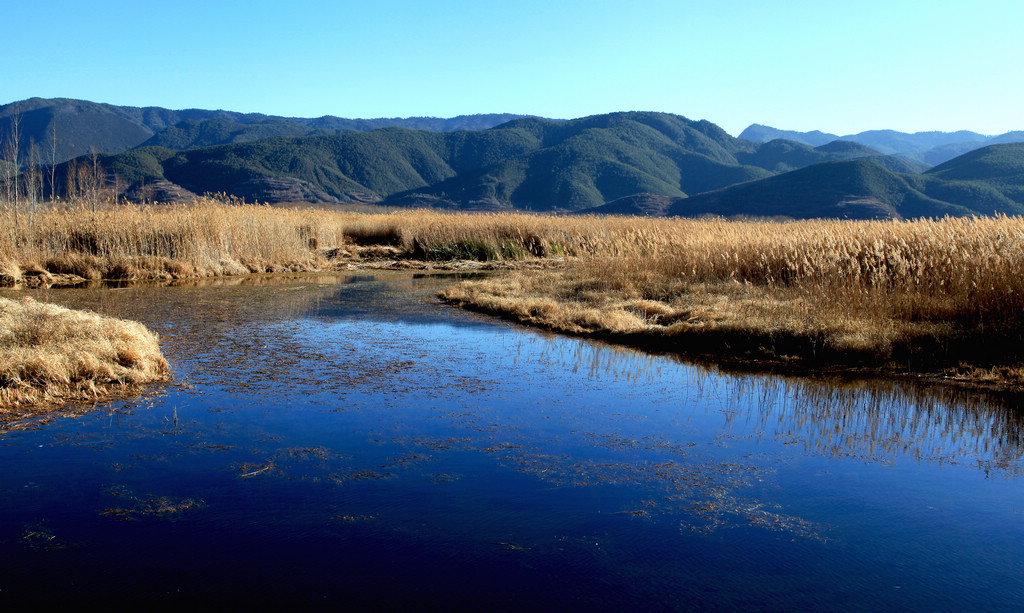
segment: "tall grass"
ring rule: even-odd
[[[136,206],[132,205],[106,206],[97,210],[83,206],[53,207],[30,213],[0,212],[0,273],[15,281],[26,273],[41,272],[78,275],[87,279],[108,278],[175,278],[310,269],[321,265],[325,248],[342,243],[341,224],[337,217],[322,211],[288,211],[253,205],[232,205],[212,199],[203,199],[189,204]]]
[[[272,208],[203,198],[188,204],[153,206],[63,207],[18,214],[0,212],[0,285],[42,274],[72,273],[85,277],[192,277],[286,270],[320,270],[344,265],[361,254],[432,261],[458,259],[558,262],[556,270],[523,270],[453,288],[444,297],[454,303],[505,314],[521,321],[573,332],[646,336],[681,350],[787,360],[793,357],[917,368],[938,365],[1004,366],[1024,361],[1024,219],[1005,217],[901,221],[818,221],[778,222],[596,217],[558,217],[508,213],[464,214],[419,210],[395,210],[379,213]]]
[[[404,257],[433,261],[464,259],[483,260],[514,260],[549,256],[622,255],[639,251],[652,252],[665,243],[663,228],[650,220],[551,217],[520,214],[462,214],[415,210],[374,213],[277,208],[226,201],[205,197],[186,204],[154,205],[71,204],[28,211],[0,210],[0,284],[18,283],[41,274],[73,274],[86,278],[180,278],[330,268],[339,259],[357,253],[360,246],[386,245]]]

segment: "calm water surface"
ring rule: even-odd
[[[381,274],[238,279],[193,286],[48,291],[38,298],[143,321],[161,335],[176,381],[138,397],[38,423],[7,424],[0,436],[0,605],[100,601],[132,607],[182,604],[382,610],[678,610],[701,609],[826,610],[1018,610],[1024,593],[1024,490],[1020,409],[1013,402],[863,383],[855,387],[751,375],[725,375],[666,358],[527,330],[440,305],[431,296],[453,280]]]

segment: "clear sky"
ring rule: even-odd
[[[518,0],[511,2],[440,0],[281,1],[277,0],[72,1],[34,2],[2,0],[0,52],[0,104],[36,96],[77,98],[122,105],[218,109],[289,116],[394,117],[510,112],[563,119],[622,110],[662,111],[712,121],[735,135],[752,122],[799,131],[818,129],[839,134],[886,128],[907,131],[968,129],[988,134],[1024,129],[1024,3],[1019,0],[811,0],[588,0]]]

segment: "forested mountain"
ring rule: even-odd
[[[899,157],[882,155],[877,151],[866,146],[850,141],[837,140],[815,147],[802,143],[788,140],[776,139],[762,144],[752,151],[738,153],[737,157],[740,162],[761,167],[776,173],[786,172],[821,162],[858,159],[871,159],[888,169],[895,172],[919,173],[927,169],[925,165],[914,163]]]
[[[563,121],[519,116],[477,115],[450,119],[354,120],[331,117],[300,119],[216,111],[121,107],[81,101],[32,99],[0,108],[0,127],[16,116],[22,144],[29,142],[35,157],[19,154],[21,168],[85,148],[93,152],[57,165],[52,181],[38,172],[34,180],[38,195],[82,193],[84,184],[133,200],[178,200],[204,193],[223,193],[258,202],[368,203],[473,210],[519,210],[657,215],[695,215],[880,218],[1024,212],[1024,143],[990,145],[931,168],[848,139],[814,145],[778,138],[762,142],[734,138],[714,124],[665,113],[621,112]],[[903,135],[889,131],[865,133],[887,151],[911,141],[950,149],[972,133]],[[0,154],[0,171],[12,186],[10,156]],[[761,125],[747,130],[763,137],[779,135]],[[429,128],[378,127],[393,121]],[[1024,133],[1008,133],[998,139],[1011,140]],[[456,129],[484,125],[487,129]]]
[[[115,156],[100,156],[99,164],[129,186],[167,182],[194,193],[223,192],[258,201],[278,201],[297,197],[316,202],[379,202],[396,205],[473,209],[580,210],[636,193],[648,192],[669,196],[696,194],[760,178],[816,162],[866,157],[887,161],[875,151],[849,143],[812,148],[800,144],[774,142],[761,147],[732,137],[714,124],[663,113],[629,112],[558,121],[533,118],[517,119],[488,130],[437,132],[391,128],[356,133],[253,139],[257,131],[277,125],[269,120],[239,125],[222,120],[181,124],[162,141],[179,147],[206,138],[244,141],[226,145],[184,150],[149,145]]]
[[[814,147],[826,144],[842,138],[836,134],[824,133],[818,130],[806,132],[779,129],[759,124],[751,124],[737,137],[757,143],[764,143],[774,140],[786,140],[798,142]]]
[[[870,158],[816,164],[787,173],[686,198],[669,198],[647,194],[633,196],[582,212],[586,213],[653,216],[672,215],[697,217],[704,215],[801,218],[896,219],[984,214],[1024,215],[1024,143],[991,146],[962,156],[922,174],[899,173],[891,172]]]
[[[434,131],[450,131],[464,129],[485,129],[521,116],[510,114],[469,115],[450,118],[415,117],[406,118],[350,119],[328,116],[313,118],[286,118],[253,113],[195,109],[174,110],[157,107],[133,107],[98,103],[82,100],[32,98],[0,106],[0,144],[10,138],[14,119],[19,123],[20,159],[27,160],[34,154],[38,163],[60,162],[91,153],[119,153],[143,145],[154,145],[183,149],[246,141],[275,136],[293,136],[367,131],[392,126]]]
[[[854,219],[936,217],[947,215],[992,214],[1024,215],[1024,143],[991,146],[964,155],[923,174],[893,173],[870,159],[823,163],[764,179],[662,204],[662,214],[686,216],[714,215],[807,218],[847,218]],[[635,213],[628,202],[596,208],[593,212],[626,214]]]

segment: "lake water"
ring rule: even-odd
[[[384,273],[232,279],[172,287],[54,290],[33,294],[41,299],[140,320],[160,334],[176,380],[134,398],[0,431],[0,606],[101,601],[136,608],[204,603],[232,607],[376,610],[1018,610],[1024,597],[1024,496],[1021,411],[1013,398],[996,399],[865,382],[854,385],[723,373],[664,357],[530,330],[438,304],[433,293],[455,280]]]

